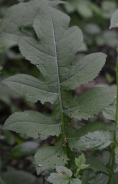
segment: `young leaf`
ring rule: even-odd
[[[61,140],[57,140],[59,141],[54,145],[56,146],[52,146],[44,147],[40,148],[38,152],[35,155],[35,164],[37,165],[36,170],[37,168],[37,174],[40,174],[43,170],[48,169],[53,169],[57,166],[60,165],[64,166],[67,162],[68,159],[66,154],[65,154],[62,146],[62,142]]]
[[[118,27],[118,8],[113,14],[111,18],[110,28],[114,28]]]
[[[56,169],[56,171],[59,173],[51,173],[50,177],[49,175],[47,182],[48,180],[50,183],[57,184],[61,184],[59,183],[64,184],[81,184],[81,181],[78,179],[74,179],[70,177],[72,177],[72,173],[70,169],[68,169],[65,167],[61,166],[57,166]]]
[[[69,182],[72,176],[72,174],[71,170],[70,170],[65,167],[61,166],[57,166],[56,169],[57,173],[50,173],[52,174],[48,177],[47,181],[54,184],[61,184],[59,183],[64,184],[69,184]]]
[[[85,154],[81,154],[78,158],[75,158],[75,163],[79,169],[79,170],[87,168],[89,165],[85,164],[86,163],[86,159],[84,155]]]

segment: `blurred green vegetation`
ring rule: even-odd
[[[44,184],[48,183],[45,181],[49,171],[46,171],[40,175],[41,176],[36,177],[35,167],[32,163],[33,159],[33,155],[38,148],[48,144],[53,145],[53,138],[52,137],[47,140],[42,142],[40,139],[34,141],[23,135],[18,135],[12,132],[7,131],[3,131],[1,128],[8,116],[14,112],[18,111],[22,111],[31,109],[39,111],[43,113],[50,114],[52,110],[52,106],[49,104],[41,105],[40,102],[33,104],[26,102],[25,99],[22,99],[6,86],[0,83],[0,175],[4,182],[11,184],[39,184],[37,183]],[[65,0],[66,4],[59,7],[59,8],[71,17],[70,26],[74,25],[78,26],[82,29],[84,36],[84,42],[81,48],[78,53],[78,57],[82,57],[88,53],[99,52],[99,51],[107,54],[108,55],[106,64],[101,72],[99,77],[93,82],[81,87],[74,92],[75,96],[79,94],[87,88],[88,88],[99,83],[111,84],[115,83],[115,64],[117,55],[116,50],[117,45],[118,47],[118,31],[115,29],[109,31],[110,19],[111,15],[118,7],[118,1],[116,0]],[[0,40],[0,66],[3,66],[0,76],[0,81],[9,76],[19,73],[23,73],[30,74],[38,78],[40,74],[37,68],[29,63],[29,62],[22,57],[16,44],[7,40]],[[23,0],[0,0],[0,21],[9,7],[20,2],[23,2]],[[109,155],[109,151],[107,150],[103,152],[93,152],[90,154],[100,156],[104,162],[107,162]],[[75,120],[74,128],[78,127],[88,122],[79,122]],[[104,117],[99,116],[98,119],[102,118]]]

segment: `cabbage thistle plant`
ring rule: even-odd
[[[59,1],[39,0],[35,0],[25,3],[20,3],[8,9],[6,14],[0,24],[0,40],[9,39],[17,44],[22,55],[25,58],[39,69],[40,73],[40,79],[26,74],[19,74],[9,77],[2,82],[7,85],[15,91],[20,96],[33,103],[39,101],[43,104],[48,103],[52,104],[53,110],[50,116],[47,116],[39,112],[30,110],[22,112],[16,112],[7,119],[3,127],[3,129],[11,130],[35,139],[39,138],[43,140],[50,136],[56,136],[54,146],[41,147],[35,154],[35,162],[37,173],[38,174],[47,169],[56,169],[57,173],[51,175],[47,180],[55,184],[80,184],[88,184],[89,179],[91,184],[97,183],[97,178],[103,181],[103,184],[107,184],[108,180],[109,171],[103,163],[95,158],[96,165],[97,169],[91,166],[93,158],[89,158],[88,165],[85,163],[87,158],[83,154],[75,160],[76,169],[72,169],[72,158],[75,158],[74,153],[89,150],[101,150],[109,146],[114,147],[114,126],[101,122],[93,122],[88,124],[77,130],[74,130],[72,125],[74,118],[81,120],[82,119],[88,120],[88,118],[93,117],[110,105],[114,101],[116,94],[116,87],[96,86],[87,90],[75,99],[72,95],[72,91],[83,84],[87,83],[97,77],[105,63],[106,59],[106,55],[100,52],[90,54],[80,59],[76,57],[83,42],[83,35],[81,30],[77,26],[69,27],[70,17],[57,9],[57,5],[64,2]],[[90,177],[91,173],[91,168],[94,172],[94,177]],[[85,177],[88,177],[87,183],[85,183]],[[111,176],[113,175],[113,170]]]

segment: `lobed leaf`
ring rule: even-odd
[[[47,102],[54,103],[56,100],[58,96],[55,92],[53,92],[50,90],[48,85],[47,85],[43,82],[37,79],[36,78],[29,75],[21,74],[20,74],[8,78],[1,82],[5,84],[6,84],[11,88],[19,95],[26,98],[28,101],[33,102],[37,102],[39,99],[42,103]]]
[[[54,2],[47,0],[33,0],[29,2],[23,2],[13,6],[7,10],[6,14],[5,15],[0,24],[0,39],[7,39],[18,42],[19,38],[24,35],[27,36],[29,36],[28,32],[24,31],[24,27],[26,26],[30,26],[33,22],[37,13],[39,7],[42,2],[44,3],[44,2],[51,6],[55,6],[61,3],[65,3],[61,1],[52,1]]]
[[[47,117],[44,115],[38,112],[34,111],[26,111],[24,112],[17,112],[10,116],[7,120],[3,128],[5,129],[14,131],[21,134],[24,134],[30,137],[37,138],[40,136],[42,140],[43,139],[48,137],[46,136],[53,135],[59,135],[61,131],[60,123],[54,121],[53,117]]]
[[[100,149],[100,150],[105,148],[109,146],[113,141],[113,137],[111,133],[109,132],[99,131],[97,131],[92,133],[90,132],[87,134],[79,138],[80,137],[72,138],[74,137],[68,138],[68,141],[71,149],[73,150],[74,149],[80,150],[93,149]]]
[[[61,83],[63,84],[60,84],[68,90],[71,90],[76,89],[74,88],[81,86],[79,85],[84,84],[92,80],[96,77],[97,77],[97,76],[101,69],[104,65],[106,60],[106,55],[102,53],[93,53],[95,54],[90,54],[86,56],[80,60],[76,63],[75,64],[70,70],[70,75],[68,79],[67,77],[67,80]]]
[[[66,112],[69,116],[74,117],[80,119],[87,119],[91,117],[92,117],[97,114],[103,109],[108,106],[108,104],[112,103],[115,95],[116,94],[116,90],[115,87],[109,88],[111,87],[105,87],[101,86],[103,87],[95,87],[90,89],[86,91],[77,99],[76,98],[76,102],[71,105],[73,106],[69,108]]]
[[[37,166],[37,174],[39,174],[46,169],[53,169],[57,166],[60,165],[64,166],[67,162],[68,159],[66,154],[64,152],[62,145],[62,140],[58,140],[58,142],[54,145],[56,146],[52,146],[44,147],[40,148],[38,152],[35,155],[35,163]]]

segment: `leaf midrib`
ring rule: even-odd
[[[52,25],[52,29],[54,41],[54,46],[55,60],[57,72],[58,81],[57,79],[58,87],[58,93],[59,97],[60,111],[61,122],[62,130],[62,134],[64,140],[66,137],[64,123],[63,109],[62,104],[61,90],[60,87],[61,89],[60,84],[59,70],[58,63],[57,48],[55,36],[55,33],[53,19],[51,14],[50,12],[50,16]]]

